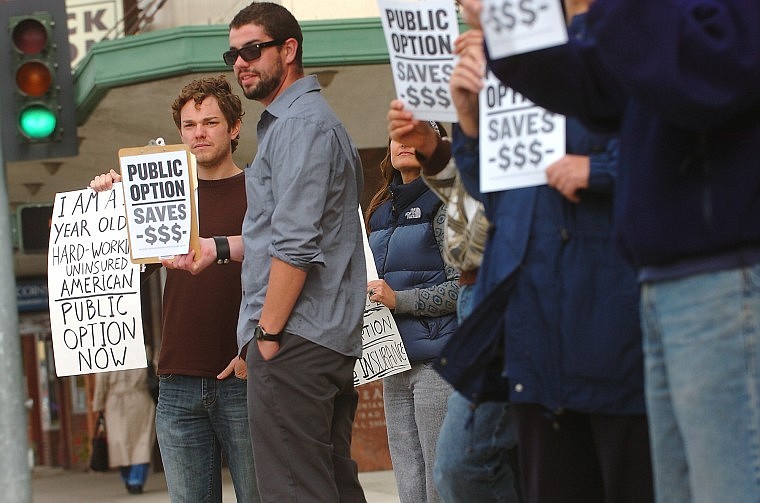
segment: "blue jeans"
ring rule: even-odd
[[[682,279],[650,283],[643,285],[641,298],[646,376],[646,391],[657,501],[665,503],[698,502],[760,502],[760,264],[751,267],[694,275]]]
[[[159,396],[156,414],[156,429],[170,498],[173,503],[220,503],[222,499],[221,466],[222,450],[229,466],[237,501],[241,503],[260,502],[259,498],[250,439],[246,398],[247,386],[245,381],[233,377],[220,381],[216,379],[176,375],[161,375],[160,379]]]
[[[143,487],[147,479],[149,472],[150,463],[141,463],[143,464],[138,464],[120,467],[120,475],[122,480],[126,485],[133,486]]]
[[[431,363],[413,363],[410,370],[383,378],[384,405],[390,454],[401,503],[434,503],[440,500],[433,478],[436,444],[446,411],[447,402],[452,390],[451,386],[434,370]]]
[[[518,482],[509,461],[508,450],[516,446],[512,425],[512,415],[509,403],[493,402],[480,403],[475,410],[464,396],[455,391],[448,400],[448,408],[438,441],[434,474],[436,486],[444,502],[492,502],[515,503],[519,501],[517,489]]]
[[[434,472],[435,483],[443,501],[450,502],[479,501],[512,503],[520,501],[517,489],[519,485],[509,461],[508,450],[517,447],[512,424],[512,416],[509,402],[486,402],[473,409],[470,402],[456,390],[449,399],[447,411],[439,437]],[[458,298],[458,316],[460,322],[473,310],[473,288],[469,285],[461,285]]]

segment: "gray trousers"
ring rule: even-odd
[[[353,421],[359,397],[353,386],[354,357],[348,357],[291,334],[283,332],[279,352],[269,361],[263,360],[255,340],[248,345],[247,361],[248,373],[248,404],[255,468],[262,502],[325,502],[362,503],[366,502],[358,477],[358,467],[351,457],[350,448]]]

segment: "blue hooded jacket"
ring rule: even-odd
[[[472,401],[509,400],[518,403],[538,403],[552,410],[566,409],[586,413],[617,414],[644,414],[643,357],[638,312],[638,289],[633,268],[616,249],[612,236],[612,212],[619,144],[615,136],[588,132],[576,119],[567,118],[566,153],[589,156],[591,165],[589,188],[580,192],[580,204],[569,202],[554,187],[542,186],[479,194],[479,163],[477,139],[466,138],[455,126],[452,148],[464,182],[471,194],[478,193],[492,227],[476,285],[476,309],[461,327],[437,364],[441,374]],[[576,16],[570,27],[570,35],[583,36],[583,18]]]

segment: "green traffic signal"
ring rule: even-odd
[[[44,139],[50,137],[55,130],[57,125],[57,118],[55,113],[48,108],[42,105],[34,104],[22,110],[19,116],[19,127],[21,132],[27,137],[35,140]]]

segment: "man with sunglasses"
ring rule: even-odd
[[[257,127],[259,147],[251,165],[245,170],[248,205],[241,236],[229,236],[223,244],[232,260],[242,261],[243,296],[238,326],[238,343],[248,367],[249,420],[259,487],[263,502],[318,501],[365,502],[356,464],[350,454],[351,429],[359,396],[353,388],[353,367],[360,354],[366,275],[358,207],[363,183],[361,161],[344,127],[319,92],[316,76],[304,77],[302,61],[302,33],[297,21],[287,9],[271,2],[254,2],[240,11],[230,23],[230,50],[224,54],[246,96],[266,106]],[[175,259],[174,266],[196,273],[215,261],[221,250],[213,239],[201,239],[201,257],[194,263],[194,252]]]

